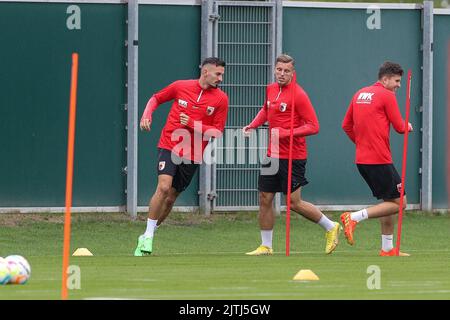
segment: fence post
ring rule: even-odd
[[[422,48],[423,52],[422,77],[422,93],[423,98],[422,105],[422,151],[422,163],[421,170],[422,176],[421,199],[421,210],[432,211],[432,161],[433,139],[433,1],[424,1],[422,14],[423,30],[423,41]]]
[[[127,161],[126,172],[127,176],[126,197],[126,212],[136,219],[137,213],[137,146],[138,100],[138,0],[128,0],[128,39],[127,44],[128,58],[127,67],[128,65],[127,76],[127,150]]]

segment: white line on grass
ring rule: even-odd
[[[247,290],[251,289],[251,287],[209,287],[208,290]]]
[[[142,298],[138,299],[139,298],[129,298],[111,297],[86,297],[88,298],[83,298],[83,300],[143,300]]]
[[[409,291],[411,290],[405,291],[390,291],[392,290],[385,291],[381,290],[377,290],[376,293],[374,290],[373,294],[380,295],[402,295],[421,294],[443,294],[450,293],[450,290],[417,290]]]
[[[126,281],[131,282],[157,282],[162,280],[154,279],[129,279]]]
[[[193,294],[188,293],[184,294],[162,295],[152,294],[151,296],[143,298],[124,298],[124,300],[129,300],[146,299],[150,300],[183,299],[196,299],[200,298],[205,299],[205,295],[209,301],[211,298],[218,299],[227,299],[241,297],[247,298],[252,297],[283,297],[290,296],[294,297],[301,296],[306,296],[306,293],[297,293],[299,292],[291,293],[273,293],[269,292],[265,293],[248,293],[236,294],[230,293],[218,294],[214,294],[207,292],[209,293]],[[102,297],[88,297],[83,299],[88,300],[101,299]],[[103,297],[105,299],[115,299],[113,298]],[[120,297],[116,299],[121,299]]]
[[[413,281],[391,281],[386,284],[390,287],[408,287],[406,286],[415,287],[413,286],[422,287],[429,287],[438,286],[444,284],[444,282],[440,281],[419,281],[421,282]]]

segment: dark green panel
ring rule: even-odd
[[[416,129],[409,137],[409,144],[406,189],[409,203],[419,203],[420,177],[419,173],[421,136],[419,131],[421,118],[416,108],[421,105],[421,54],[420,47],[422,35],[420,27],[421,15],[420,10],[381,10],[381,30],[369,30],[365,24],[369,15],[366,10],[350,9],[346,10],[332,9],[284,8],[283,23],[283,51],[293,56],[297,60],[298,81],[307,91],[316,110],[320,124],[320,134],[307,138],[309,155],[307,169],[307,177],[311,182],[304,190],[305,198],[319,204],[336,204],[334,205],[373,203],[374,199],[368,187],[360,176],[354,163],[354,146],[341,128],[342,121],[353,94],[360,88],[375,83],[379,66],[386,60],[396,61],[406,69],[411,68],[413,73],[411,101],[411,122]],[[403,143],[403,137],[391,129],[391,145],[395,165],[400,174]],[[396,96],[402,113],[405,116],[405,103],[406,81]]]
[[[0,3],[0,40],[2,47],[0,54],[0,86],[2,90],[0,97],[0,141],[1,149],[0,166],[2,170],[0,181],[0,206],[64,206],[66,166],[67,134],[71,57],[71,52],[79,52],[79,68],[73,206],[115,206],[125,204],[124,190],[125,178],[121,172],[126,156],[124,149],[126,138],[125,126],[126,116],[122,107],[126,100],[126,50],[124,43],[126,32],[126,5],[114,5],[84,4],[78,6],[81,10],[81,30],[68,30],[66,20],[70,15],[65,12],[70,4],[28,3]]]
[[[140,5],[139,10],[139,115],[140,118],[148,100],[152,95],[175,80],[184,79],[194,79],[199,77],[200,51],[200,20],[201,6],[176,6]],[[167,103],[160,106],[154,113],[152,127],[150,133],[139,131],[139,157],[138,205],[143,206],[148,204],[149,197],[154,193],[157,183],[157,146],[162,128],[165,124],[166,119],[172,103]],[[198,177],[195,176],[189,187],[180,196],[175,205],[180,206],[187,206],[198,205]]]
[[[450,15],[434,15],[434,66],[433,75],[434,79],[433,86],[433,174],[433,184],[432,188],[433,200],[433,208],[448,208],[448,198],[447,179],[449,179],[446,164],[450,159],[447,158],[448,146],[447,136],[449,123],[448,122],[449,113],[447,102],[450,97],[447,91],[449,78],[447,79],[446,71],[449,63],[447,54],[447,49],[450,42]]]

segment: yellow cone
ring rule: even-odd
[[[73,256],[93,256],[93,254],[86,248],[78,248],[78,250],[77,248],[73,254]]]
[[[302,269],[294,276],[293,280],[306,281],[320,280],[319,279],[319,278],[312,270],[306,269]]]

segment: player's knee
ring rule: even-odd
[[[395,204],[397,205],[397,211],[400,210],[400,198],[398,198],[395,200]],[[403,200],[402,206],[404,210],[405,208],[406,210],[407,202],[406,195]]]
[[[292,209],[296,209],[299,205],[299,202],[295,200],[294,201],[291,197],[290,202],[290,206]]]
[[[407,204],[407,200],[406,196],[404,196],[403,203],[403,209],[406,209]]]
[[[303,208],[303,202],[302,200],[294,199],[296,200],[292,199],[290,201],[290,207],[295,211],[298,213],[302,213],[304,211]]]
[[[164,197],[167,198],[169,195],[171,187],[169,184],[158,184],[157,188],[157,192]]]

